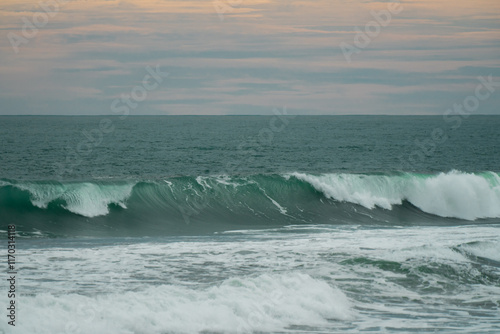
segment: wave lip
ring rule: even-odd
[[[104,184],[86,182],[82,183],[58,183],[42,184],[38,183],[20,184],[13,185],[17,188],[29,192],[31,203],[38,208],[47,209],[48,205],[54,201],[61,200],[65,202],[62,207],[73,213],[90,218],[94,217],[107,215],[109,212],[109,205],[112,204],[118,205],[123,208],[126,208],[126,201],[131,196],[134,184]]]
[[[405,173],[397,175],[330,174],[315,175],[300,173],[293,173],[285,175],[286,179],[292,177],[308,183],[325,196],[338,201],[358,204],[370,209],[377,207],[389,210],[395,205],[401,205],[403,201],[407,201],[423,211],[437,216],[473,220],[484,218],[500,218],[500,178],[498,174],[491,172],[474,174],[455,171],[450,172],[432,175]]]
[[[337,200],[337,201],[355,203],[363,206],[369,209],[373,209],[377,206],[386,209],[391,209],[394,204],[402,204],[399,187],[401,186],[397,177],[372,175],[350,174],[332,174],[314,175],[302,173],[292,173],[284,176],[288,178],[291,176],[310,184],[317,190],[324,194],[325,197]]]

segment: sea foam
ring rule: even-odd
[[[322,192],[326,197],[340,201],[358,204],[370,209],[377,207],[391,210],[393,205],[399,205],[406,200],[425,212],[444,217],[451,217],[469,220],[474,220],[480,218],[495,218],[500,217],[500,178],[496,173],[490,172],[477,174],[453,171],[446,173],[440,173],[436,175],[429,175],[405,173],[401,175],[373,175],[351,174],[333,174],[313,175],[301,173],[292,173],[284,177],[294,177],[310,184],[318,191]]]
[[[30,193],[31,201],[34,206],[45,209],[52,202],[59,199],[66,203],[63,207],[76,214],[88,217],[93,217],[105,215],[109,213],[109,205],[114,204],[126,208],[125,202],[131,195],[134,184],[118,184],[108,185],[84,182],[86,183],[44,184],[20,184],[15,186]]]
[[[201,332],[244,333],[267,331],[279,331],[295,324],[314,326],[323,326],[332,321],[351,319],[354,315],[348,299],[341,291],[325,282],[300,273],[266,274],[255,277],[236,277],[225,280],[220,285],[202,288],[196,288],[173,285],[150,286],[143,290],[92,296],[86,296],[74,294],[56,295],[44,293],[33,296],[24,296],[20,302],[23,306],[19,314],[19,331],[32,334],[51,333],[92,333],[96,334],[131,333],[197,333]]]

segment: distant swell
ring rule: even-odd
[[[281,175],[175,177],[163,180],[149,180],[92,182],[21,182],[9,180],[0,181],[0,219],[6,223],[20,221],[27,231],[33,230],[69,234],[73,229],[85,233],[104,229],[111,234],[124,230],[158,231],[181,232],[191,228],[213,230],[210,226],[218,225],[222,228],[253,225],[257,226],[311,223],[384,223],[395,224],[432,222],[453,219],[472,221],[479,219],[492,219],[500,217],[500,176],[495,172],[469,173],[453,171],[434,175],[411,173],[351,174],[334,173],[317,175],[301,173],[292,173]]]

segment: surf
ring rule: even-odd
[[[395,172],[366,174],[342,173],[311,174],[297,172],[281,174],[264,174],[229,176],[184,176],[150,180],[119,180],[74,182],[0,180],[0,217],[3,223],[19,221],[21,230],[68,234],[107,230],[110,235],[142,231],[147,234],[164,232],[169,233],[194,233],[246,227],[259,227],[281,226],[289,224],[412,224],[491,220],[500,218],[500,175],[494,172],[471,173],[452,171],[446,173],[428,174]]]
[[[308,183],[327,197],[338,201],[354,203],[370,209],[377,207],[389,210],[395,205],[401,205],[406,200],[424,212],[438,216],[471,220],[483,218],[500,218],[500,178],[497,173],[489,172],[473,174],[456,171],[451,172],[434,175],[404,173],[397,175],[367,175],[345,174],[326,174],[317,176],[301,173],[294,173],[287,175],[288,178],[293,177]]]

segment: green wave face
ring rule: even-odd
[[[497,173],[489,172],[472,174],[452,171],[433,175],[408,173],[364,174],[335,173],[315,175],[300,173],[277,175],[176,177],[163,180],[68,182],[19,182],[7,180],[0,181],[0,219],[5,226],[11,223],[19,224],[21,233],[48,235],[129,235],[133,233],[140,235],[202,233],[234,228],[249,227],[280,226],[290,224],[397,224],[447,223],[460,221],[493,220],[500,218],[500,178]]]

